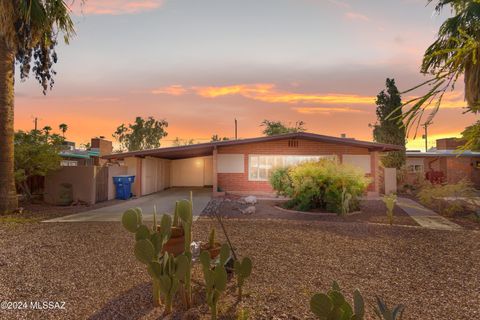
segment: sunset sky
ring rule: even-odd
[[[234,118],[238,118],[240,138],[252,137],[261,135],[260,122],[264,119],[293,122],[303,119],[309,132],[337,136],[343,133],[361,140],[372,140],[370,124],[376,122],[374,97],[383,88],[387,77],[394,77],[400,90],[405,90],[425,80],[418,72],[423,52],[434,39],[437,29],[447,15],[436,16],[433,5],[426,6],[427,0],[366,1],[314,0],[107,0],[87,0],[85,6],[73,5],[77,36],[67,45],[61,44],[57,49],[59,59],[54,89],[44,96],[34,78],[16,82],[16,130],[33,128],[33,118],[38,116],[40,128],[47,124],[55,128],[64,121],[69,127],[67,138],[82,144],[94,136],[110,137],[119,124],[132,122],[136,116],[151,116],[169,121],[166,146],[177,137],[205,142],[214,134],[231,137],[234,133]],[[474,115],[463,115],[463,86],[459,85],[448,97],[430,129],[432,146],[435,138],[459,135],[464,127],[476,121]],[[416,149],[423,147],[423,141],[410,135],[408,147]]]

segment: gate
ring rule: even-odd
[[[109,200],[108,199],[108,167],[104,166],[100,167],[96,167],[95,183],[96,189],[95,187],[96,192],[95,201],[96,203]]]

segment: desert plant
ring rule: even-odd
[[[237,279],[238,293],[238,297],[240,301],[242,298],[242,290],[244,283],[245,279],[249,277],[251,275],[252,267],[252,262],[250,258],[246,257],[245,257],[241,260],[243,261],[236,260],[234,263],[234,271]]]
[[[156,228],[156,215],[154,210],[154,223],[153,230],[150,230],[147,226],[143,224],[142,211],[139,207],[126,210],[122,216],[122,224],[126,230],[135,234],[135,238],[136,242],[134,248],[135,257],[142,263],[148,266],[149,269],[158,263],[163,247],[170,237],[171,227],[172,221],[170,216],[165,214],[161,217],[160,228]],[[154,305],[160,305],[160,283],[158,278],[152,276],[153,284],[153,297]],[[150,271],[149,275],[153,275]]]
[[[345,185],[342,190],[341,209],[341,215],[343,216],[347,214],[349,212],[350,208],[350,201],[352,197],[350,193],[348,193],[346,187],[345,189]]]
[[[386,215],[387,213],[388,220],[390,225],[392,225],[393,224],[394,212],[393,212],[395,205],[397,201],[397,195],[392,193],[388,195],[384,195],[384,196],[382,199],[386,206],[387,210]]]
[[[338,284],[334,281],[331,289],[326,294],[318,293],[311,297],[310,306],[311,311],[321,320],[363,320],[365,313],[363,298],[358,289],[354,291],[353,297],[354,299],[354,304],[353,308],[345,299]]]
[[[211,311],[211,320],[217,320],[217,305],[221,294],[225,291],[227,283],[227,273],[225,267],[225,263],[230,255],[230,248],[227,244],[223,244],[221,249],[219,262],[212,271],[210,254],[206,251],[202,251],[199,258],[202,266],[206,288],[207,299],[206,299]]]
[[[210,232],[209,237],[208,244],[210,248],[213,248],[215,246],[216,238],[215,228],[212,228]]]
[[[377,305],[374,309],[375,314],[377,315],[378,319],[383,320],[401,320],[403,315],[404,309],[405,309],[403,305],[398,305],[394,307],[392,308],[394,309],[389,309],[385,301],[377,296],[376,299]]]
[[[175,205],[173,221],[173,223],[172,223],[174,227],[179,227],[181,226],[180,223],[178,211],[178,200]]]
[[[237,312],[237,320],[249,320],[250,318],[250,314],[248,310],[244,308],[240,308]]]
[[[287,181],[286,185],[279,182],[280,178],[271,180],[273,188],[278,192],[284,193],[293,199],[287,205],[298,210],[307,211],[316,208],[325,209],[340,214],[350,212],[358,207],[358,197],[364,194],[370,182],[369,178],[365,177],[365,174],[356,168],[345,164],[340,164],[335,161],[325,159],[315,162],[306,162],[296,166],[292,167],[287,170],[280,168],[274,171],[273,176],[279,176],[283,177],[280,181]],[[289,179],[285,178],[286,173]]]
[[[440,214],[451,215],[461,212],[465,209],[465,198],[472,198],[477,193],[470,181],[462,180],[453,184],[446,184],[440,185],[436,184],[432,184],[428,182],[424,183],[417,194],[418,201],[424,205],[431,208]]]
[[[271,184],[273,188],[277,193],[278,195],[287,196],[291,196],[293,191],[292,186],[292,182],[289,175],[289,168],[287,167],[283,167],[285,168],[280,167],[273,171],[272,174],[269,179]]]
[[[185,243],[184,255],[188,258],[188,267],[184,277],[183,281],[185,296],[185,301],[188,309],[191,305],[191,268],[192,262],[191,241],[191,237],[192,231],[191,231],[193,220],[193,197],[191,192],[190,195],[190,200],[181,200],[177,202],[177,208],[178,216],[184,229]]]
[[[179,287],[180,281],[184,278],[188,268],[190,267],[188,259],[185,255],[180,255],[176,257],[165,252],[160,261],[151,261],[148,266],[148,271],[151,276],[157,283],[165,301],[165,309],[164,313],[167,314],[171,313],[172,309],[172,304],[173,298]]]

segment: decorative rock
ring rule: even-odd
[[[248,196],[244,198],[245,203],[248,204],[253,204],[253,205],[257,203],[257,198],[254,196]]]
[[[246,214],[250,215],[255,213],[256,211],[256,210],[255,206],[250,206],[243,210],[240,210],[242,214]]]

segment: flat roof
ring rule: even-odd
[[[204,143],[182,146],[161,148],[137,151],[119,153],[115,153],[103,156],[104,159],[122,159],[128,157],[143,157],[147,156],[158,157],[169,159],[177,159],[211,155],[214,149],[218,147],[230,146],[255,143],[289,139],[301,139],[329,143],[346,145],[347,146],[367,148],[372,151],[393,151],[404,150],[404,147],[402,146],[357,140],[350,138],[335,137],[303,132],[298,133],[292,133],[252,138]]]
[[[416,157],[480,157],[480,152],[477,152],[468,150],[461,152],[463,151],[453,150],[437,150],[435,151],[422,152],[414,151],[407,151],[406,154],[407,157],[415,158]]]

